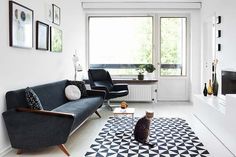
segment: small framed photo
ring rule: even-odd
[[[222,34],[221,31],[222,30],[217,30],[217,38],[220,38]]]
[[[42,22],[38,21],[36,21],[36,49],[41,50],[48,50],[49,48],[48,44],[49,42],[49,25],[46,24]]]
[[[9,41],[9,45],[13,47],[26,48],[32,48],[33,46],[33,22],[34,14],[33,10],[30,9],[20,4],[13,1],[9,1],[9,36],[10,34]]]
[[[219,51],[219,53],[222,49],[221,44],[217,44],[217,51]]]
[[[52,22],[53,16],[52,8],[52,4],[46,3],[45,6],[45,18],[47,21]]]
[[[216,24],[220,24],[222,20],[221,16],[217,16],[216,20]]]
[[[50,51],[55,52],[62,52],[62,43],[63,45],[62,36],[62,32],[61,30],[54,27],[50,27],[50,44],[51,42],[50,47]]]
[[[52,4],[53,18],[53,23],[59,25],[60,25],[61,16],[60,9],[59,7],[54,4]]]

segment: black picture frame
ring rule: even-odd
[[[49,48],[49,25],[45,23],[38,21],[36,21],[36,49],[41,50],[45,50],[46,52]]]
[[[217,16],[216,23],[216,24],[220,24],[222,20],[221,16]]]
[[[33,10],[18,3],[13,1],[9,1],[9,46],[13,47],[24,48],[33,48],[33,34],[34,12]]]
[[[57,25],[60,25],[61,21],[61,10],[57,5],[53,4],[52,5],[53,18],[52,22]]]
[[[222,49],[221,44],[217,44],[217,51],[219,51],[219,53]]]
[[[220,38],[222,34],[221,31],[222,30],[217,30],[217,38]]]
[[[53,52],[62,52],[63,46],[63,37],[62,39],[63,34],[62,30],[56,28],[51,26],[50,29],[50,51]]]

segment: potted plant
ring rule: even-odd
[[[138,80],[143,80],[144,79],[145,65],[141,65],[137,68],[138,74]]]
[[[153,71],[157,70],[156,69],[153,64],[145,64],[144,67],[147,73],[146,75],[148,79],[153,79],[153,73],[152,75]]]
[[[145,70],[149,73],[151,73],[156,70],[156,69],[153,64],[145,64],[144,66]]]

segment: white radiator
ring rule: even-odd
[[[125,101],[144,102],[148,102],[155,101],[155,103],[157,99],[156,94],[157,86],[155,85],[136,85],[128,84],[129,92],[128,96],[118,98],[110,100],[113,101]],[[85,86],[87,87],[85,88],[90,89],[90,86],[88,85]]]
[[[129,91],[129,95],[127,96],[114,99],[111,101],[123,101],[121,100],[128,101],[133,101],[146,102],[150,102],[154,100],[154,90],[156,89],[153,89],[153,85],[128,85]]]

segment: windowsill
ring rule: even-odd
[[[146,79],[142,80],[134,79],[124,79],[121,78],[117,79],[113,79],[111,80],[115,83],[120,83],[135,84],[149,84],[156,83],[159,81],[156,79]],[[89,84],[89,80],[87,79],[82,80],[85,81],[86,84]]]

